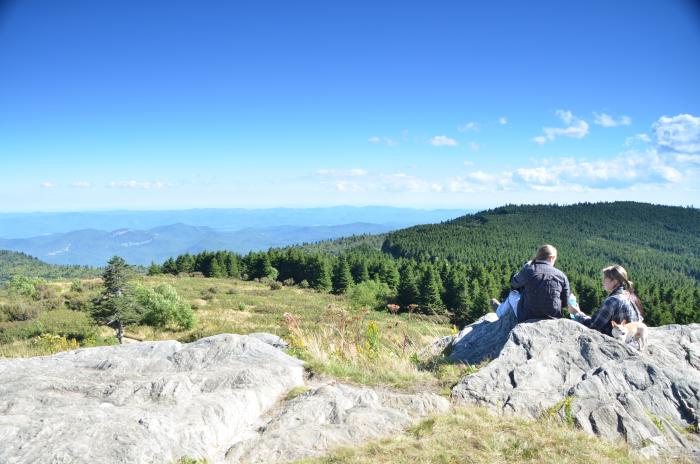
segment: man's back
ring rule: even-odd
[[[536,260],[525,265],[511,280],[511,286],[516,289],[520,289],[522,294],[518,308],[518,323],[530,319],[562,318],[562,307],[566,306],[570,291],[569,281],[565,274],[545,260]]]

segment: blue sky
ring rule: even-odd
[[[669,204],[700,205],[697,177],[700,167],[700,10],[692,1],[490,2],[128,2],[0,0],[0,211],[63,211],[124,208],[139,209],[355,205],[388,205],[433,208],[478,208],[510,203],[546,203],[627,199]]]

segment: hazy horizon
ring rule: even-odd
[[[618,201],[626,201],[664,206],[700,208],[694,204],[685,202],[669,203],[650,201],[640,201],[632,199],[619,200],[610,199],[595,201],[586,200],[567,202],[529,202],[529,203],[513,201],[478,207],[421,207],[399,206],[387,204],[356,205],[342,204],[323,206],[276,206],[254,207],[209,207],[205,206],[185,208],[149,208],[145,209],[131,208],[70,210],[0,210],[0,215],[63,214],[118,213],[178,212],[199,211],[223,211],[227,210],[236,211],[292,210],[309,210],[343,208],[363,209],[368,208],[387,208],[403,210],[424,211],[482,211],[510,205],[522,206],[529,205],[533,206],[540,205],[556,204],[560,206],[569,206],[584,203],[610,203]]]

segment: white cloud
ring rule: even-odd
[[[567,110],[557,110],[555,113],[564,123],[569,124],[575,119],[575,118],[571,111]]]
[[[666,150],[691,154],[700,152],[700,118],[687,114],[680,114],[672,117],[662,116],[653,126],[656,144],[660,147]]]
[[[362,188],[359,184],[351,182],[345,181],[340,181],[335,184],[337,190],[341,192],[361,192]]]
[[[133,189],[154,190],[159,190],[165,188],[172,187],[173,184],[161,182],[162,181],[142,181],[130,180],[128,181],[112,181],[107,185],[111,188]]]
[[[368,142],[375,144],[384,144],[390,146],[396,145],[396,141],[387,137],[373,136],[368,139]]]
[[[458,141],[452,138],[443,135],[438,135],[440,136],[435,136],[430,139],[429,143],[434,146],[454,146],[458,145]]]
[[[466,180],[461,177],[457,177],[448,182],[448,190],[453,193],[471,193],[476,192],[480,187]]]
[[[534,137],[532,140],[540,145],[553,140],[560,136],[562,136],[581,139],[587,135],[589,131],[589,126],[587,122],[573,115],[571,111],[566,110],[557,110],[555,114],[568,126],[561,128],[555,128],[547,127],[543,128],[544,135]]]
[[[321,169],[315,173],[328,181],[323,183],[329,188],[346,193],[366,193],[399,192],[419,193],[440,192],[444,189],[443,185],[439,182],[411,175],[404,172],[384,173],[369,173],[363,169],[340,170],[332,169]]]
[[[461,132],[465,132],[474,131],[476,132],[480,130],[480,127],[478,123],[474,122],[469,122],[459,127],[458,126],[458,131]]]
[[[623,115],[616,119],[612,116],[605,113],[601,113],[593,112],[594,118],[594,123],[603,127],[610,128],[608,127],[627,126],[631,125],[631,118]]]
[[[473,141],[471,143],[470,141],[469,148],[473,151],[477,151],[480,149],[480,145],[477,143]]]
[[[400,172],[398,172],[391,174],[384,174],[379,176],[378,180],[378,189],[381,191],[385,191],[423,193],[431,191],[435,192],[442,190],[442,186],[436,182],[431,182],[415,176]]]
[[[504,116],[503,116],[499,118],[498,121],[500,125],[506,125],[508,122],[507,118]]]
[[[676,161],[683,164],[687,163],[696,164],[700,164],[700,155],[694,155],[680,154],[675,157]]]
[[[647,144],[651,143],[651,139],[648,134],[644,133],[640,133],[630,137],[627,137],[625,141],[625,146],[629,147],[639,143],[643,144]]]
[[[560,186],[587,188],[624,188],[639,184],[665,184],[681,182],[683,176],[672,160],[661,156],[653,149],[644,153],[634,152],[625,153],[612,159],[590,161],[571,158],[563,158],[555,160],[544,160],[537,166],[515,169],[515,179],[531,187]]]
[[[469,160],[466,161],[464,161],[463,164],[465,167],[470,167],[474,165],[474,162]]]
[[[468,193],[501,190],[509,190],[512,186],[513,172],[488,173],[481,170],[477,170],[469,173],[464,176],[458,176],[451,179],[447,182],[449,192],[457,193]]]
[[[573,124],[564,128],[544,128],[543,130],[547,139],[551,141],[555,139],[558,136],[563,136],[575,138],[582,138],[588,134],[589,128],[589,124],[582,120],[578,120]]]
[[[320,169],[316,171],[316,175],[327,177],[352,177],[365,176],[369,173],[365,169],[357,168],[345,170],[331,169]]]
[[[48,189],[56,187],[57,186],[53,183],[49,181],[45,181],[40,184],[42,188],[46,188]]]
[[[72,187],[77,188],[90,188],[91,186],[91,184],[89,182],[85,181],[76,181],[71,184]]]
[[[492,183],[497,182],[497,175],[493,174],[486,173],[480,170],[467,174],[467,177],[472,180],[481,183]]]

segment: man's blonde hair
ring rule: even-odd
[[[558,255],[557,249],[553,246],[548,244],[544,244],[538,249],[536,254],[533,260],[538,260],[542,261],[546,260],[551,257],[557,257]]]

